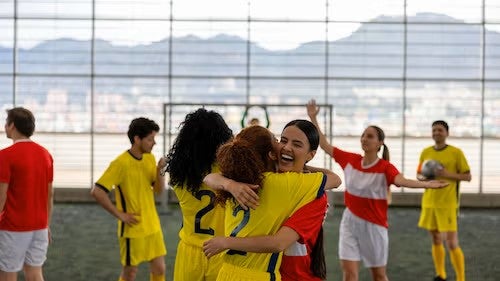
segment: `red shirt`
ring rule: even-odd
[[[319,281],[323,280],[314,276],[310,268],[311,264],[311,257],[310,255],[315,244],[326,214],[327,208],[327,197],[325,193],[323,196],[305,205],[295,212],[283,225],[294,229],[300,236],[299,240],[286,249],[283,256],[280,271],[283,281]]]
[[[31,141],[17,141],[12,145],[0,151],[0,183],[8,183],[7,197],[4,209],[0,213],[0,230],[15,231],[33,231],[47,228],[48,220],[48,213],[47,209],[48,197],[48,186],[53,180],[53,161],[52,157],[46,149],[39,145]]]
[[[388,222],[387,213],[388,209],[387,194],[389,186],[394,183],[395,178],[399,173],[396,167],[388,161],[380,159],[367,166],[363,166],[362,162],[363,156],[359,154],[347,152],[334,147],[333,151],[333,155],[336,162],[341,166],[344,171],[345,179],[345,195],[344,199],[346,207],[355,215],[365,220],[384,227],[388,228]]]

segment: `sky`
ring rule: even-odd
[[[297,48],[301,43],[325,39],[325,26],[322,22],[326,15],[326,0],[251,0],[250,4],[245,0],[176,0],[173,6],[174,15],[173,32],[174,37],[193,35],[205,38],[224,33],[247,38],[247,19],[249,12],[252,19],[250,40],[269,50],[284,50]],[[96,28],[95,37],[120,45],[128,45],[147,44],[168,38],[170,27],[170,0],[96,0]],[[18,0],[18,47],[31,48],[42,41],[65,37],[81,40],[90,40],[92,27],[91,17],[92,9],[92,0]],[[360,22],[369,21],[381,15],[396,16],[403,14],[403,0],[335,0],[328,6],[328,18],[339,23],[330,23],[328,27],[328,40],[332,41],[348,36],[361,26]],[[412,16],[422,12],[445,14],[456,19],[471,23],[480,23],[482,19],[482,0],[407,0],[407,15]],[[0,0],[0,45],[12,47],[14,0]],[[495,24],[487,25],[488,29],[500,31],[500,0],[486,0],[486,20]],[[298,19],[306,22],[290,23],[285,21]],[[203,22],[199,20],[215,20],[210,22]],[[57,20],[49,19],[55,17],[61,18]]]

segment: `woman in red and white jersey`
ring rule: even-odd
[[[348,152],[331,145],[320,129],[317,119],[319,108],[313,99],[307,105],[307,111],[311,120],[317,127],[320,132],[320,147],[340,165],[344,172],[345,193],[344,198],[346,208],[342,217],[339,233],[339,253],[344,281],[358,281],[359,263],[362,259],[364,266],[371,269],[372,281],[388,281],[386,270],[388,255],[388,223],[387,214],[390,185],[403,186],[413,188],[442,188],[448,184],[443,181],[429,181],[425,182],[407,179],[398,170],[394,165],[389,162],[389,151],[384,142],[385,135],[382,129],[373,125],[366,128],[360,138],[362,148],[364,155]],[[382,158],[377,154],[383,146]]]

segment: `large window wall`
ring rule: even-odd
[[[249,0],[157,0],[135,1],[100,0],[0,0],[0,103],[2,110],[15,106],[25,106],[33,111],[37,119],[37,132],[34,138],[49,148],[56,158],[56,187],[89,187],[116,155],[129,146],[125,133],[132,117],[145,116],[157,120],[169,138],[159,138],[154,152],[158,158],[167,150],[181,120],[195,105],[170,107],[164,124],[164,103],[292,105],[267,108],[271,113],[271,128],[277,135],[288,119],[306,118],[305,111],[296,106],[315,98],[319,103],[334,105],[333,123],[325,114],[321,120],[332,133],[332,139],[338,146],[360,152],[359,136],[367,125],[376,124],[385,129],[393,163],[410,178],[414,175],[421,149],[432,144],[430,125],[433,120],[444,119],[450,124],[450,143],[461,147],[469,160],[474,180],[462,184],[465,192],[500,193],[500,167],[497,163],[500,153],[500,7],[499,1],[403,0],[323,0],[319,1]],[[222,113],[236,133],[239,129],[244,107],[213,106]],[[319,165],[326,163],[324,153],[315,158]],[[10,143],[4,138],[0,143],[2,148]],[[326,164],[340,173],[338,165]],[[264,115],[252,107],[259,118]]]

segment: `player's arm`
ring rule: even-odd
[[[304,170],[306,170],[310,172],[320,172],[324,173],[327,178],[324,189],[327,190],[338,188],[342,183],[342,181],[340,177],[332,171],[328,169],[310,166],[306,166]]]
[[[135,224],[139,222],[135,215],[136,214],[130,214],[119,211],[112,202],[109,197],[107,191],[102,187],[98,185],[94,185],[94,186],[91,190],[91,194],[95,199],[99,205],[100,205],[113,216],[127,224]]]
[[[317,120],[317,116],[319,112],[320,108],[316,105],[316,101],[312,98],[307,104],[307,113],[311,121],[316,127],[318,130],[320,141],[319,145],[326,153],[332,157],[333,157],[333,147],[328,141],[326,137],[321,130],[319,124]]]
[[[0,183],[0,212],[2,212],[5,206],[6,201],[7,199],[7,195],[8,183]]]
[[[231,179],[225,177],[219,173],[211,173],[204,177],[203,182],[210,187],[216,190],[226,191],[232,194],[237,201],[245,210],[249,207],[254,209],[260,204],[258,203],[259,197],[255,191],[260,186],[256,185],[238,182]]]
[[[300,238],[298,233],[290,227],[282,226],[275,235],[248,237],[215,237],[204,242],[203,249],[206,256],[209,257],[213,256],[221,252],[229,249],[241,251],[260,253],[270,253],[281,252],[287,248]]]
[[[421,181],[417,180],[413,180],[405,178],[402,174],[398,174],[395,178],[394,180],[394,184],[398,186],[402,186],[410,188],[426,188],[431,189],[442,188],[448,186],[449,184],[447,181],[439,180]]]
[[[161,194],[165,188],[165,173],[162,171],[164,170],[166,165],[166,161],[165,157],[161,157],[159,161],[158,162],[156,170],[156,179],[153,186],[153,189],[156,194]]]
[[[441,177],[443,177],[451,180],[462,181],[471,181],[471,175],[470,171],[469,171],[462,173],[454,173],[443,168],[444,169],[440,169],[436,170],[436,176]]]
[[[47,208],[47,212],[48,216],[47,221],[48,234],[49,240],[49,244],[52,240],[51,230],[50,228],[52,216],[53,204],[53,185],[54,184],[50,183],[48,185],[48,189]]]

